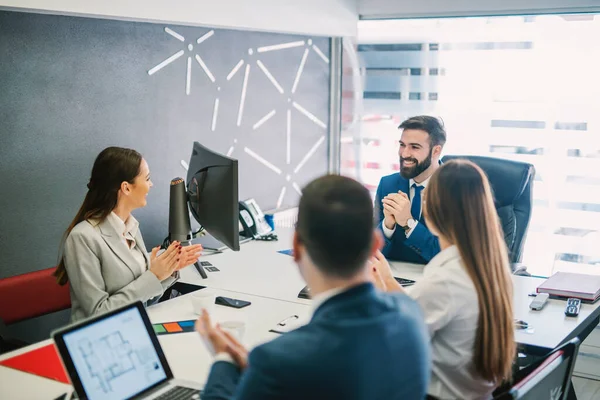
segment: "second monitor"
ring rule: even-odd
[[[238,169],[238,161],[213,151],[195,141],[190,159],[187,177],[187,188],[189,205],[192,214],[199,224],[213,237],[234,251],[239,251],[240,247],[239,224]],[[207,244],[206,248],[213,247]]]

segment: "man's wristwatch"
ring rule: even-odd
[[[409,218],[406,226],[403,226],[403,229],[406,231],[408,231],[412,229],[417,225],[417,221],[415,219],[411,218]]]

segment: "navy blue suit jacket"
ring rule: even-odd
[[[403,229],[397,226],[391,238],[384,237],[385,244],[382,250],[383,255],[389,259],[424,264],[428,263],[440,250],[439,241],[427,228],[422,212],[421,217],[417,225],[409,237],[407,238]],[[389,194],[401,191],[409,196],[409,180],[402,177],[399,173],[395,173],[382,178],[377,189],[375,201],[376,218],[378,218],[378,228],[383,232],[382,224],[384,219],[383,208],[381,202],[384,197]]]
[[[430,372],[429,337],[418,305],[406,295],[380,293],[369,282],[352,288],[325,301],[317,310],[308,324],[256,348],[250,353],[248,366],[243,373],[234,365],[225,361],[216,362],[212,368],[202,396],[204,400],[226,399],[247,400],[363,399],[368,400],[423,399],[426,394]]]

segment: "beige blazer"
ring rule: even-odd
[[[150,304],[154,302],[177,280],[173,276],[161,281],[149,270],[150,260],[139,229],[135,238],[136,246],[143,254],[147,265],[146,271],[142,273],[133,256],[109,221],[106,219],[102,221],[92,220],[82,221],[74,227],[65,241],[63,257],[70,284],[71,307],[71,323],[99,313],[114,309],[137,300]]]

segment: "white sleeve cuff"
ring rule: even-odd
[[[225,352],[223,352],[216,354],[213,364],[219,361],[223,361],[228,362],[232,364],[236,364],[236,363],[230,354]]]
[[[395,223],[393,229],[390,229],[385,226],[385,222],[383,220],[382,222],[382,229],[384,234],[386,238],[390,239],[394,233],[396,228],[397,223],[396,225]]]
[[[413,227],[412,228],[405,232],[406,238],[409,238],[411,234],[417,226],[419,222],[417,221]]]

